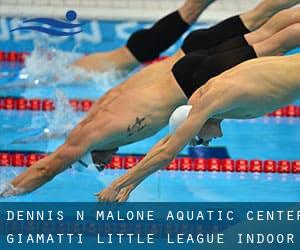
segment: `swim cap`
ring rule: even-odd
[[[172,114],[169,120],[169,131],[171,134],[175,133],[176,130],[187,118],[191,109],[192,109],[192,105],[185,105],[178,107]]]
[[[170,134],[174,134],[175,133],[177,128],[186,120],[189,114],[191,109],[192,109],[192,105],[185,105],[178,107],[172,114],[169,120],[169,130]],[[190,143],[190,145],[194,146],[203,144],[203,139],[202,139],[197,135]]]

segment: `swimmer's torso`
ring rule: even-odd
[[[135,113],[147,113],[148,116],[154,119],[161,119],[166,120],[170,117],[165,118],[166,114],[170,114],[177,106],[183,104],[187,100],[184,95],[173,76],[171,69],[174,64],[184,54],[178,53],[168,59],[151,65],[145,68],[125,81],[122,87],[122,98],[126,98],[130,108],[127,112],[131,110]]]
[[[171,72],[172,65],[178,60],[179,53],[171,58],[147,67],[143,69],[135,75],[131,77],[119,86],[98,101],[94,108],[95,112],[94,117],[99,116],[96,120],[100,123],[105,111],[105,116],[108,121],[113,120],[119,120],[121,128],[119,128],[120,133],[114,137],[117,146],[134,142],[151,135],[166,125],[171,114],[177,106],[184,104],[187,100],[180,88],[177,84]],[[109,141],[109,147],[113,147],[115,142]],[[108,147],[105,143],[101,142],[103,146]],[[101,149],[101,146],[97,148]]]
[[[229,109],[219,112],[215,117],[222,119],[229,118],[233,118],[245,119],[258,117],[275,110],[292,102],[300,97],[300,76],[299,72],[300,62],[300,56],[292,56],[288,57],[272,57],[255,60],[242,64],[221,76],[215,85],[220,85],[220,88],[227,87],[228,93],[222,97],[222,101],[228,104]],[[227,86],[222,85],[222,77],[226,83]],[[226,79],[232,79],[232,81],[226,81]]]

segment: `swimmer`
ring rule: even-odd
[[[128,40],[126,45],[120,48],[107,52],[100,52],[91,54],[83,57],[76,61],[73,65],[87,71],[101,72],[113,69],[124,71],[129,71],[143,63],[156,59],[164,51],[177,41],[190,27],[198,18],[203,11],[216,0],[186,0],[180,8],[157,21],[151,28],[139,30],[131,35]],[[287,5],[291,5],[293,1],[290,1]]]
[[[246,28],[242,28],[234,31],[237,36],[222,43],[213,48],[208,49],[208,54],[220,53],[232,49],[249,45],[253,45],[268,38],[283,29],[293,24],[300,22],[300,8],[292,8],[283,10],[273,15],[276,11],[296,3],[298,1],[287,1],[277,2],[263,1],[262,3],[252,10],[240,15],[243,25],[239,26],[251,27],[251,29],[257,27],[271,16],[273,16],[262,26],[254,31],[241,36],[238,36],[243,33]],[[186,41],[187,44],[185,53],[188,53],[192,49],[203,50],[209,46],[212,41],[210,39],[210,43],[199,43],[200,39],[205,41],[208,39],[202,39],[207,35],[211,37],[214,37],[218,40],[226,39],[233,35],[232,32],[226,33],[227,32],[221,34],[225,37],[222,37],[217,34],[213,36],[208,33],[213,32],[213,30],[219,30],[226,29],[226,22],[232,23],[232,19],[237,19],[233,17],[221,23],[221,27],[217,28],[218,25],[208,30],[199,30],[192,32],[186,40],[195,41],[196,49],[191,42]],[[63,137],[70,132],[70,129],[65,131],[55,130],[56,131],[49,130],[33,136],[15,140],[13,143],[23,143],[40,141],[55,138]],[[193,6],[193,10],[195,9],[189,19],[183,18],[187,23],[196,18],[195,12],[199,13],[191,3],[186,2],[178,12],[183,16],[188,16],[187,6]],[[171,21],[172,17],[170,21],[164,21],[166,26]],[[269,15],[264,16],[260,13],[265,13]],[[211,1],[205,5],[212,3]],[[217,42],[218,41],[214,41],[213,44]],[[86,59],[90,57],[87,55]],[[169,20],[169,18],[165,19]]]
[[[276,14],[262,26],[258,29],[250,33],[240,36],[235,37],[209,50],[208,53],[212,54],[215,53],[220,53],[232,49],[248,45],[252,45],[260,42],[268,38],[291,25],[295,24],[300,22],[300,7],[295,7],[297,8],[292,8],[280,11]]]
[[[169,135],[156,145],[137,166],[131,169],[125,174],[112,183],[109,187],[97,194],[99,201],[126,201],[133,190],[147,177],[162,168],[168,165],[190,140],[197,136],[208,142],[215,137],[221,137],[222,133],[220,125],[221,121],[225,119],[250,119],[262,116],[288,104],[300,98],[300,78],[298,70],[300,66],[300,55],[280,57],[268,57],[250,60],[239,65],[208,81],[204,86],[199,88],[190,98],[188,104],[192,106],[190,111],[186,110],[188,117],[178,127],[176,131],[173,135]]]
[[[102,156],[97,158],[98,162],[103,158],[106,160],[112,156],[116,148],[141,140],[154,134],[166,125],[171,114],[178,107],[185,104],[193,93],[210,79],[246,60],[258,57],[279,55],[293,48],[300,43],[299,23],[296,27],[289,27],[275,34],[266,40],[252,46],[247,46],[215,55],[204,56],[200,53],[193,51],[186,55],[182,49],[169,59],[155,64],[145,68],[109,92],[95,103],[85,118],[72,130],[64,144],[47,157],[43,158],[14,179],[11,183],[16,189],[23,190],[17,194],[28,193],[38,188],[49,181],[83,156],[87,153],[95,150],[106,152]],[[182,47],[189,48],[185,42]],[[6,195],[2,192],[0,196]]]
[[[123,77],[132,70],[143,63],[156,59],[162,52],[166,50],[178,40],[190,27],[198,18],[205,9],[212,4],[216,0],[185,0],[181,7],[177,10],[165,16],[159,20],[150,28],[138,30],[130,36],[125,46],[116,49],[108,52],[98,52],[81,57],[71,64],[67,69],[71,71],[67,79],[59,75],[54,75],[51,79],[39,79],[35,81],[25,81],[17,82],[13,85],[9,83],[2,86],[2,89],[9,90],[12,88],[25,88],[50,85],[53,86],[53,82],[59,82],[60,86],[66,82],[69,84],[73,82],[84,84],[90,80],[97,81],[94,77],[94,73],[112,73],[107,76],[116,79]],[[24,76],[20,76],[20,79],[24,79]],[[286,4],[290,5],[291,3]]]
[[[156,59],[164,51],[178,40],[185,31],[187,31],[205,9],[212,4],[215,0],[186,0],[182,6],[176,11],[166,16],[158,21],[149,29],[140,30],[132,34],[125,46],[109,52],[100,52],[85,56],[76,61],[73,65],[87,71],[101,72],[113,69],[124,71],[128,71],[145,62]],[[226,20],[218,26],[203,30],[197,34],[199,42],[198,49],[207,49],[218,45],[223,42],[236,36],[239,36],[257,29],[267,22],[271,17],[280,11],[291,7],[299,3],[299,0],[263,0],[260,4],[253,9],[240,15],[239,18],[233,17]],[[254,38],[248,38],[252,43],[259,42],[256,40],[250,40]],[[273,34],[280,30],[278,29],[273,31]],[[272,28],[275,28],[273,23]]]

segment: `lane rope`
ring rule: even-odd
[[[300,174],[300,160],[288,161],[290,160],[281,160],[277,161],[273,160],[264,160],[254,159],[250,160],[242,159],[219,159],[213,158],[209,159],[184,157],[178,157],[172,161],[172,163],[163,170],[169,171],[187,171],[202,172],[206,171],[211,172],[225,172],[250,173],[295,174]],[[9,167],[29,167],[34,163],[47,155],[47,153],[39,152],[20,152],[2,151],[0,154],[0,168]],[[144,156],[142,155],[115,155],[112,159],[110,163],[106,165],[106,169],[129,169],[135,166]]]
[[[25,59],[25,58],[31,54],[30,52],[25,52],[7,51],[0,51],[0,62],[17,63],[24,63]],[[144,63],[145,66],[165,59],[169,57],[167,56],[162,56],[154,60]]]
[[[31,99],[12,97],[0,97],[0,110],[5,110],[28,111],[51,111],[55,110],[55,104],[53,100],[49,99],[43,99],[37,98]],[[300,105],[290,105],[285,107],[281,108],[276,111],[266,115],[270,117],[300,117]],[[95,100],[85,99],[70,99],[69,102],[75,111],[85,112],[89,111],[93,104]]]
[[[17,110],[46,111],[50,111],[54,110],[55,106],[53,101],[48,99],[29,99],[9,97],[0,97],[0,109],[9,110]],[[6,52],[4,51],[0,51],[0,62],[20,63],[24,62],[26,56],[31,54],[28,52],[20,52],[12,51]],[[271,117],[300,117],[300,106],[296,105],[289,105],[267,115]],[[81,100],[71,99],[70,103],[76,111],[80,111],[87,112],[91,107],[94,101],[86,99]],[[151,61],[144,64],[147,65],[163,60],[167,58],[165,55],[161,57]]]
[[[230,172],[273,173],[300,174],[300,160],[291,161],[285,160],[276,161],[272,160],[251,160],[239,159],[235,160],[231,159],[226,159],[222,160],[214,158],[210,159],[183,157],[178,157],[168,166],[164,169],[170,171],[198,171],[221,172]],[[37,111],[53,111],[55,107],[54,101],[49,99],[41,99],[37,98],[33,99],[18,98],[12,97],[0,97],[0,110]],[[16,167],[30,167],[33,163],[46,156],[48,153],[34,152],[0,152],[0,167],[7,167],[11,166]],[[110,169],[128,169],[133,167],[141,160],[143,156],[132,156],[116,155],[106,167]],[[23,63],[26,56],[31,54],[27,52],[6,51],[0,51],[0,62]],[[300,117],[300,106],[296,105],[289,105],[267,115],[271,117]],[[68,101],[75,111],[87,112],[92,106],[94,101],[87,99],[72,99]],[[158,61],[165,60],[166,56],[144,64],[147,65]]]
[[[20,63],[24,63],[26,55],[27,56],[31,54],[28,52],[24,52],[8,51],[9,52],[4,51],[0,51],[0,62]]]

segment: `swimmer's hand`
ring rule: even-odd
[[[122,188],[117,196],[117,202],[126,202],[128,200],[129,196],[133,189],[131,186],[127,186],[129,187]]]
[[[120,190],[118,190],[112,187],[109,187],[100,192],[96,194],[97,197],[99,202],[126,202],[128,199],[130,194],[133,190],[135,187],[135,185],[132,185],[125,187]]]
[[[120,191],[121,190],[111,185],[100,192],[95,194],[99,202],[116,202],[117,200],[118,195]]]
[[[18,193],[16,188],[10,183],[6,183],[1,187],[0,192],[0,198],[7,198],[12,196],[16,196]]]

